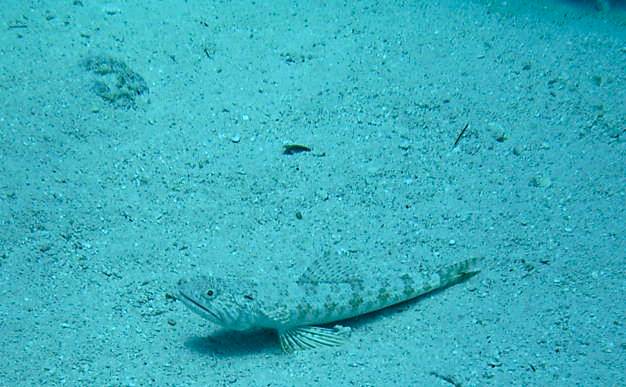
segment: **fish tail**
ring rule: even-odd
[[[481,271],[478,265],[482,258],[480,257],[474,257],[443,267],[436,272],[440,279],[441,286],[448,286],[465,280],[475,275]]]

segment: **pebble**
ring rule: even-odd
[[[316,194],[317,198],[323,201],[325,201],[329,199],[329,193],[325,190],[321,189],[316,192]]]
[[[108,15],[112,16],[117,14],[121,14],[122,12],[121,8],[118,7],[112,4],[107,4],[103,6],[102,10]]]
[[[552,186],[552,182],[550,178],[546,176],[539,175],[531,178],[529,184],[534,187],[541,188],[548,188]]]
[[[400,149],[405,150],[405,151],[410,149],[411,146],[409,141],[407,140],[403,140],[398,146]]]
[[[508,139],[508,137],[506,133],[504,128],[499,124],[494,122],[491,122],[487,124],[487,125],[492,136],[497,142],[503,142]]]

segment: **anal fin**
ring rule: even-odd
[[[350,328],[337,325],[332,328],[327,328],[312,326],[295,327],[278,332],[281,346],[284,352],[290,353],[299,350],[303,350],[324,347],[332,347],[339,346],[348,341],[350,334]]]

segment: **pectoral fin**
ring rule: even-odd
[[[322,347],[332,347],[341,345],[347,341],[350,335],[350,328],[338,325],[332,328],[326,328],[311,326],[295,327],[278,332],[281,346],[284,352],[290,353],[299,350],[312,349]]]

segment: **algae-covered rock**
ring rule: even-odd
[[[119,108],[135,108],[137,97],[148,93],[149,89],[146,82],[142,76],[135,72],[124,62],[108,56],[99,55],[87,58],[83,63],[85,68],[97,76],[92,87],[92,91],[104,100]]]

